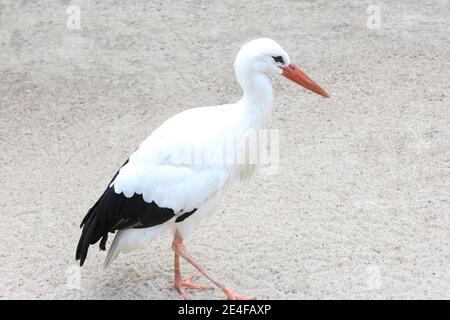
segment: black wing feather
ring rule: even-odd
[[[97,243],[101,239],[99,246],[101,250],[105,250],[109,232],[113,233],[117,230],[122,230],[132,228],[146,228],[161,224],[173,218],[175,214],[173,210],[169,208],[161,208],[154,202],[149,203],[144,201],[142,195],[138,194],[134,194],[131,198],[127,198],[123,193],[117,194],[110,185],[117,175],[119,170],[113,178],[107,188],[102,195],[88,212],[80,225],[83,229],[78,244],[76,254],[76,260],[80,260],[80,267],[84,264],[87,254],[90,245]],[[195,210],[185,213],[180,217],[192,214]]]

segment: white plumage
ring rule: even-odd
[[[167,120],[147,138],[129,158],[128,162],[122,167],[105,192],[83,221],[84,227],[77,252],[77,258],[81,258],[83,262],[87,252],[87,245],[94,243],[105,233],[118,230],[105,261],[105,266],[109,266],[119,253],[127,253],[141,246],[147,241],[153,239],[165,231],[172,230],[175,236],[173,248],[175,252],[175,286],[186,299],[185,288],[200,288],[180,278],[178,254],[193,265],[217,286],[223,290],[228,298],[241,298],[230,290],[211,278],[201,266],[193,260],[182,245],[182,241],[188,239],[199,222],[215,210],[224,191],[231,182],[248,178],[258,171],[258,163],[239,162],[237,158],[244,153],[244,160],[249,158],[247,147],[249,132],[268,128],[270,124],[272,97],[272,88],[268,74],[280,74],[324,96],[329,95],[296,67],[290,64],[289,56],[275,41],[264,38],[251,41],[242,47],[237,56],[235,63],[236,78],[243,90],[243,99],[233,104],[191,109],[180,113]],[[142,195],[142,200],[149,205],[138,206],[142,212],[165,210],[172,212],[159,222],[143,223],[144,217],[135,211],[136,195]],[[187,213],[191,214],[181,221],[178,219]],[[117,209],[118,203],[127,209]],[[114,214],[107,213],[115,210]]]

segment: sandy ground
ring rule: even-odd
[[[262,299],[421,298],[450,298],[450,72],[450,1],[425,1],[205,1],[148,3],[144,1],[0,1],[0,181],[0,298],[65,299],[179,299],[178,293],[163,288],[172,278],[172,257],[169,234],[130,255],[120,256],[111,269],[103,272],[101,265],[106,253],[93,249],[80,273],[74,259],[80,221],[119,166],[144,138],[169,116],[188,108],[232,102],[240,97],[240,89],[234,80],[232,62],[239,47],[248,40],[262,36],[274,38],[290,53],[291,58],[333,95],[331,100],[321,99],[280,78],[274,79],[275,105],[273,127],[280,130],[280,174],[260,176],[247,185],[238,186],[227,195],[217,213],[198,228],[189,245],[194,255],[224,282],[241,293]],[[66,25],[66,9],[73,3],[81,8],[81,30],[70,30]],[[368,29],[366,9],[373,3],[381,8],[381,28]],[[191,293],[192,298],[222,298],[220,291]]]

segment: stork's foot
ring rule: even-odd
[[[168,288],[175,288],[177,289],[184,300],[189,300],[189,298],[187,294],[186,293],[186,289],[208,290],[211,290],[215,288],[213,288],[205,285],[197,284],[192,282],[195,277],[197,276],[198,272],[197,272],[192,275],[188,277],[184,278],[180,277],[176,277],[174,282],[169,285]]]
[[[232,290],[228,288],[225,288],[223,291],[227,297],[228,300],[255,300],[255,298],[244,296],[239,295],[237,294]]]

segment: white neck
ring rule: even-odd
[[[270,125],[270,122],[272,110],[272,102],[273,98],[272,91],[272,87],[268,76],[260,72],[242,72],[237,74],[238,81],[243,90],[243,96],[242,101],[249,117],[255,120],[255,126],[266,128]]]

